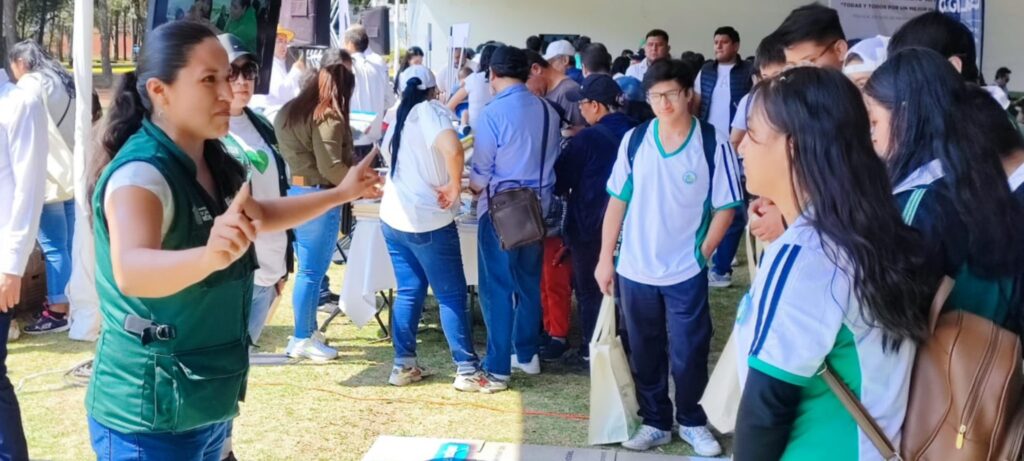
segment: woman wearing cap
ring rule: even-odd
[[[221,139],[230,154],[249,169],[253,197],[260,200],[287,196],[290,182],[286,164],[277,147],[277,140],[272,123],[247,107],[253,96],[259,69],[254,55],[246,50],[238,37],[230,34],[220,34],[218,39],[227,52],[231,62],[228,77],[232,90],[231,114],[229,134]],[[271,306],[280,294],[291,266],[291,232],[261,233],[254,242],[259,266],[255,274],[252,310],[249,320],[248,333],[255,346],[258,342]]]
[[[280,149],[291,171],[291,186],[288,196],[299,196],[333,188],[343,180],[353,163],[353,141],[348,122],[350,103],[355,83],[353,73],[340,63],[320,68],[317,78],[309,81],[298,96],[282,108],[274,121]],[[322,283],[331,262],[332,248],[336,241],[341,224],[341,207],[330,210],[313,220],[294,229],[298,262],[293,298],[295,317],[294,333],[285,352],[291,357],[309,358],[315,361],[327,361],[337,357],[337,351],[327,346],[323,335],[316,330],[316,314]]]
[[[454,219],[460,200],[464,155],[462,145],[453,129],[448,109],[436,102],[437,83],[430,70],[423,66],[411,66],[399,76],[402,95],[395,122],[385,135],[382,149],[391,166],[380,208],[384,235],[393,264],[398,285],[393,314],[392,333],[396,361],[388,382],[398,387],[422,380],[426,375],[416,361],[416,335],[428,286],[432,287],[440,306],[441,323],[457,368],[457,376],[452,386],[461,391],[478,392],[489,390],[488,381],[479,369],[479,361],[472,344],[466,289],[458,232]]]

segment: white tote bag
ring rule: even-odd
[[[639,408],[636,397],[636,393],[628,361],[620,338],[617,334],[614,297],[605,297],[598,316],[593,337],[589,345],[591,382],[589,431],[588,442],[593,445],[617,443],[628,440],[640,423],[638,415]]]
[[[708,421],[720,432],[724,434],[734,432],[737,414],[741,396],[740,381],[737,365],[735,330],[730,336],[709,379],[705,392],[700,403],[708,417]]]

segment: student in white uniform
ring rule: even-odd
[[[767,248],[754,283],[737,312],[737,350],[740,355],[743,390],[735,433],[735,461],[792,459],[881,460],[881,456],[819,375],[826,365],[851,389],[888,437],[898,446],[906,408],[916,342],[926,338],[928,308],[939,279],[926,263],[925,249],[917,233],[905,224],[892,198],[884,164],[874,153],[869,136],[868,117],[857,88],[838,71],[801,66],[761,84],[755,92],[747,135],[740,147],[748,170],[747,187],[751,193],[773,200],[790,226]]]
[[[718,456],[722,449],[707,427],[707,417],[699,403],[708,381],[708,358],[712,328],[708,298],[707,262],[733,220],[734,208],[742,205],[738,161],[726,138],[717,136],[713,126],[699,121],[689,110],[696,71],[680,60],[662,60],[650,66],[643,84],[657,118],[626,133],[606,187],[611,197],[604,218],[601,251],[595,275],[602,293],[611,296],[616,272],[631,356],[643,426],[622,446],[638,451],[670,443],[673,420],[679,423],[679,435],[702,456]],[[675,406],[669,398],[669,369],[675,384]],[[617,263],[613,259],[621,229],[622,242]]]

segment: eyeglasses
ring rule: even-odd
[[[240,66],[231,65],[228,77],[228,81],[233,83],[234,82],[241,78],[246,81],[254,81],[257,79],[259,72],[259,66],[255,63],[250,61]]]
[[[683,92],[683,90],[674,90],[660,93],[652,92],[647,92],[647,99],[650,104],[659,104],[666,100],[670,102],[676,101],[680,96]]]
[[[817,65],[817,61],[823,57],[834,48],[834,46],[838,43],[839,39],[836,39],[827,46],[826,46],[824,50],[815,57],[805,61],[813,65]]]

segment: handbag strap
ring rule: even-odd
[[[862,431],[869,439],[885,460],[902,460],[895,448],[874,419],[863,406],[857,397],[847,385],[839,379],[827,362],[820,374],[828,386],[843,406],[850,414]]]
[[[538,195],[541,199],[542,207],[543,205],[543,184],[544,172],[546,164],[546,152],[548,143],[549,121],[548,103],[542,97],[536,97],[540,102],[543,113],[543,117],[541,153],[540,174],[538,189]]]
[[[543,113],[543,122],[541,158],[538,189],[538,197],[543,197],[543,181],[546,162],[546,152],[548,141],[548,127],[550,120],[547,104],[543,98],[537,97],[540,102]],[[489,184],[486,188],[489,203],[492,202],[491,197],[491,185]],[[499,182],[495,186],[496,189],[503,182]]]

